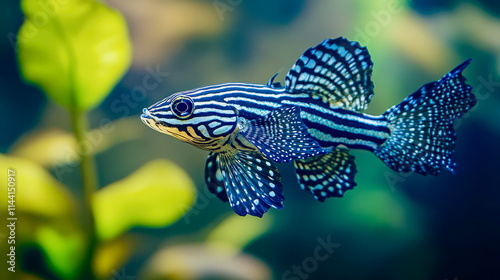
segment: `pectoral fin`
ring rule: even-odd
[[[300,108],[296,107],[281,107],[262,117],[244,122],[240,124],[240,133],[261,152],[267,157],[279,163],[283,163],[318,155],[329,152],[322,148],[319,144],[309,133],[300,116]]]

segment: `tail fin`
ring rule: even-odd
[[[399,104],[392,107],[382,115],[390,122],[391,137],[376,149],[375,154],[391,168],[396,171],[401,172],[413,171],[424,175],[429,174],[436,175],[440,173],[442,167],[453,173],[456,165],[451,157],[454,151],[456,136],[453,126],[453,122],[462,116],[476,104],[476,97],[471,93],[472,87],[466,84],[466,80],[462,75],[462,71],[470,64],[470,59],[458,66],[439,80],[425,85],[409,96]]]

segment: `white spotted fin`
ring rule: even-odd
[[[281,176],[275,165],[262,154],[256,151],[232,151],[224,153],[210,153],[207,160],[205,177],[209,190],[223,201],[228,201],[235,213],[241,216],[250,215],[260,217],[272,207],[278,209],[283,208],[283,203],[284,199],[281,181]]]
[[[356,184],[354,178],[357,172],[353,156],[349,154],[347,149],[336,148],[328,154],[295,161],[294,164],[296,171],[297,178],[302,189],[308,191],[314,195],[315,199],[322,202],[329,197],[342,197],[346,191],[353,188]]]
[[[217,160],[217,153],[210,152],[206,161],[205,168],[205,180],[208,187],[209,191],[215,195],[224,202],[228,202],[228,199],[224,184],[224,179],[218,165]]]
[[[374,94],[371,78],[372,68],[373,64],[366,47],[361,47],[358,42],[352,42],[344,38],[340,37],[335,39],[328,39],[316,46],[308,49],[291,68],[285,78],[285,85],[288,92],[295,93],[310,93],[313,99],[320,99],[332,107],[338,107],[355,111],[361,111],[365,110]]]
[[[293,160],[306,158],[320,154],[326,153],[330,150],[322,148],[319,144],[309,133],[300,116],[300,107],[282,107],[273,111],[266,116],[251,120],[241,119],[239,125],[240,133],[262,153],[267,157],[277,162],[282,163],[289,162]]]
[[[390,123],[391,137],[376,149],[374,153],[392,169],[399,172],[408,172],[412,171],[424,175],[428,174],[437,175],[444,169],[454,173],[456,164],[452,158],[457,137],[453,127],[454,121],[460,118],[476,104],[477,100],[472,91],[472,87],[467,84],[462,72],[470,64],[470,58],[456,67],[437,81],[426,84],[410,95],[400,103],[392,107],[383,114]]]

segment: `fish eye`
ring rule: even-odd
[[[184,119],[189,118],[192,114],[194,110],[194,103],[192,99],[186,96],[178,96],[172,101],[171,106],[171,110],[174,115],[178,118],[180,119]]]

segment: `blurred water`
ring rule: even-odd
[[[98,128],[102,119],[118,120],[131,116],[138,121],[127,129],[139,131],[140,136],[110,147],[96,156],[101,187],[120,179],[153,158],[171,159],[189,173],[198,188],[199,200],[188,217],[165,229],[134,229],[132,234],[141,245],[125,265],[127,275],[138,276],[141,267],[166,239],[175,244],[203,240],[202,236],[226,215],[233,215],[230,206],[207,194],[203,176],[206,153],[164,135],[143,128],[138,117],[142,108],[172,93],[201,86],[226,82],[265,83],[277,71],[281,80],[302,52],[326,38],[341,36],[358,38],[368,47],[374,62],[375,97],[367,112],[378,115],[424,84],[438,78],[467,58],[474,59],[465,74],[478,97],[478,106],[457,124],[458,138],[455,156],[458,166],[456,175],[444,174],[437,177],[426,177],[415,174],[401,175],[393,172],[370,153],[354,152],[359,172],[357,176],[358,186],[340,199],[332,198],[321,204],[299,188],[290,165],[280,165],[284,180],[286,201],[283,211],[270,210],[274,221],[266,233],[246,247],[245,251],[263,261],[276,279],[493,279],[500,277],[497,266],[500,259],[500,191],[498,181],[500,130],[498,111],[500,105],[499,18],[500,4],[496,1],[327,1],[165,1],[109,1],[109,5],[123,12],[129,25],[134,51],[134,65],[104,102],[91,113],[91,127]],[[0,152],[6,153],[23,134],[56,127],[70,131],[66,111],[50,103],[39,90],[22,83],[16,64],[15,51],[8,39],[10,32],[16,33],[23,19],[19,7],[9,2],[2,2],[2,31],[5,37],[0,46],[0,103],[1,125]],[[157,67],[166,74],[144,96],[134,93],[149,71]],[[74,172],[65,177],[65,184],[74,190],[78,189],[78,175]],[[331,251],[316,248],[321,245],[317,238],[339,244]]]

